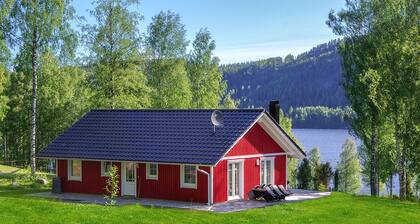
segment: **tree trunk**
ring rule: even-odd
[[[390,196],[392,199],[393,195],[393,174],[391,174],[390,179]]]
[[[32,50],[31,55],[32,53],[32,88],[33,86],[32,93],[32,97],[31,120],[31,132],[30,151],[31,176],[35,176],[36,170],[36,160],[35,156],[36,150],[36,125],[37,103],[37,84],[38,60],[37,49],[38,51],[37,36],[38,38],[36,27],[33,32]]]
[[[400,128],[398,124],[396,124],[395,127],[395,133],[396,149],[398,165],[399,177],[399,195],[400,199],[405,199],[406,195],[406,181],[405,176],[406,178],[405,169],[405,163],[402,153],[399,135]]]
[[[370,162],[370,181],[371,195],[374,196],[379,196],[379,178],[378,171],[377,150],[377,137],[378,135],[377,130],[376,123],[377,122],[373,121],[372,127],[371,146],[370,144],[371,149]]]

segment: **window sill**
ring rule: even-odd
[[[81,182],[82,181],[81,178],[70,177],[69,176],[68,181],[76,181]]]
[[[146,177],[146,180],[158,180],[158,179],[157,175],[156,177]]]
[[[197,189],[197,185],[195,184],[189,184],[183,183],[182,185],[181,183],[181,188],[192,189]]]

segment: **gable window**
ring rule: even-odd
[[[147,163],[146,166],[146,179],[157,180],[158,178],[158,164],[156,163]]]
[[[82,169],[82,164],[81,160],[68,160],[68,179],[70,180],[74,180],[81,181]]]
[[[101,161],[101,176],[109,176],[109,173],[112,167],[112,162],[108,161]]]
[[[197,166],[195,165],[181,165],[181,187],[184,188],[196,188],[197,186]]]
[[[274,184],[274,159],[272,158],[263,158],[262,160],[261,158],[260,169],[260,184]]]

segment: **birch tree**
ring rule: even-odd
[[[35,155],[37,146],[36,143],[37,121],[38,110],[37,105],[38,94],[39,72],[40,57],[46,50],[49,47],[64,55],[69,55],[72,49],[75,38],[71,37],[75,34],[68,32],[69,25],[74,11],[70,6],[68,0],[52,0],[48,1],[34,0],[31,1],[15,0],[11,6],[11,10],[2,26],[4,35],[8,41],[9,46],[14,47],[19,53],[18,62],[23,73],[31,77],[31,97],[30,130],[30,155],[31,173],[35,176],[36,166],[36,162]]]

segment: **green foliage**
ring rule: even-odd
[[[186,62],[184,58],[186,49],[188,42],[185,37],[186,32],[178,14],[169,11],[167,12],[161,12],[153,18],[148,30],[148,35],[146,40],[148,53],[150,53],[151,59],[148,63],[147,68],[147,72],[149,84],[154,90],[152,94],[152,107],[157,108],[189,108],[191,105],[192,95],[190,83],[186,69]]]
[[[298,186],[299,188],[304,189],[310,189],[310,183],[312,180],[311,168],[309,160],[306,158],[304,158],[301,162],[298,168],[297,174]]]
[[[352,138],[348,138],[343,145],[343,150],[340,155],[340,161],[337,167],[338,176],[339,179],[338,190],[343,192],[352,193],[358,193],[361,186],[360,177],[360,171],[361,171],[359,158],[357,153],[356,144]]]
[[[185,61],[182,59],[168,59],[164,60],[154,60],[150,62],[148,66],[149,82],[154,90],[152,93],[152,108],[171,108],[176,109],[185,108],[189,108],[191,104],[191,94],[190,85],[187,73],[185,67]]]
[[[332,169],[328,161],[327,163],[322,163],[318,166],[316,167],[315,171],[314,182],[318,185],[315,185],[315,189],[317,190],[321,190],[321,184],[324,188],[328,187],[329,183],[329,179],[331,178],[333,174]],[[317,186],[318,188],[318,189],[316,188]]]
[[[106,204],[108,205],[115,206],[117,202],[116,200],[119,195],[119,175],[117,166],[112,166],[108,174],[108,176],[106,182],[106,187],[105,189],[108,194],[103,197],[107,200]]]
[[[236,108],[239,103],[239,102],[233,99],[231,91],[226,91],[226,92],[222,98],[221,102],[220,104],[222,108],[228,109],[232,109]]]
[[[339,174],[339,170],[337,168],[334,173],[334,183],[333,181],[334,185],[334,191],[338,191],[340,182]]]
[[[8,98],[6,92],[7,87],[9,79],[9,75],[5,67],[4,67],[0,65],[0,128],[7,111],[7,106]],[[0,130],[0,140],[2,135]]]
[[[213,52],[216,46],[215,41],[211,38],[210,33],[207,29],[201,29],[196,35],[196,37],[193,43],[193,49],[190,54],[187,65],[187,69],[191,86],[192,98],[192,108],[215,108],[219,107],[222,95],[226,92],[226,86],[225,81],[222,80],[222,75],[218,67],[219,62],[218,58],[213,56]],[[227,104],[231,104],[230,102],[226,102]]]
[[[181,22],[181,17],[176,13],[169,11],[162,11],[152,18],[152,23],[148,26],[147,47],[148,51],[153,59],[166,59],[181,58],[185,56],[188,43],[186,39],[186,33],[185,26]]]
[[[41,65],[39,69],[39,73],[42,78],[42,82],[40,82],[40,88],[38,101],[39,106],[37,138],[38,142],[37,149],[42,149],[67,128],[71,126],[79,117],[85,113],[90,106],[91,91],[88,87],[86,79],[86,73],[78,67],[70,66],[61,67],[58,59],[50,52],[46,52],[41,58]]]
[[[309,185],[309,188],[312,188],[318,191],[320,183],[316,177],[317,177],[316,173],[320,165],[321,165],[320,154],[319,148],[313,148],[308,154],[308,159],[310,164],[311,170],[311,175],[313,178],[313,179]]]
[[[299,160],[295,158],[290,157],[288,158],[287,159],[287,179],[289,183],[288,182],[288,187],[293,188],[298,188],[298,177],[297,179],[298,174],[298,170]]]
[[[343,108],[338,107],[336,108],[330,108],[322,106],[309,106],[307,107],[299,107],[295,108],[291,107],[289,109],[288,116],[292,118],[293,122],[295,128],[348,128],[347,120],[351,119],[355,115],[351,108],[347,106]]]
[[[86,35],[86,42],[90,50],[90,64],[92,68],[93,77],[91,85],[95,92],[95,106],[105,108],[146,108],[151,106],[150,95],[151,90],[147,85],[146,77],[141,69],[145,62],[139,52],[140,42],[139,30],[137,26],[141,17],[137,12],[130,12],[129,7],[138,2],[136,1],[112,0],[100,0],[95,2],[95,9],[90,12],[95,19],[97,24],[93,25],[86,25],[84,28]]]
[[[389,0],[383,1],[374,0],[370,1],[346,1],[346,8],[337,14],[331,12],[327,23],[333,30],[337,34],[344,37],[344,41],[340,49],[345,71],[343,83],[352,108],[356,115],[351,121],[352,128],[365,146],[361,149],[368,150],[366,154],[370,164],[370,178],[372,194],[378,194],[378,183],[381,176],[381,155],[387,155],[391,158],[384,161],[392,161],[395,154],[398,165],[400,188],[400,197],[404,199],[409,190],[407,187],[407,173],[411,172],[408,168],[418,167],[419,132],[420,134],[418,114],[419,103],[418,98],[420,73],[419,69],[418,52],[420,48],[418,30],[418,5],[416,1],[408,0]],[[394,146],[392,150],[396,153],[385,153],[381,152],[382,134],[391,132],[394,136]],[[390,166],[392,171],[394,166]],[[386,130],[388,127],[391,131]]]
[[[28,111],[30,111],[31,88],[30,81],[30,76],[25,75],[23,72],[14,72],[10,74],[9,86],[6,90],[8,100],[7,107],[8,107],[2,128],[3,135],[6,140],[5,142],[8,149],[6,157],[7,160],[27,160],[29,157],[28,149],[29,147],[28,128],[30,125],[30,117]]]

